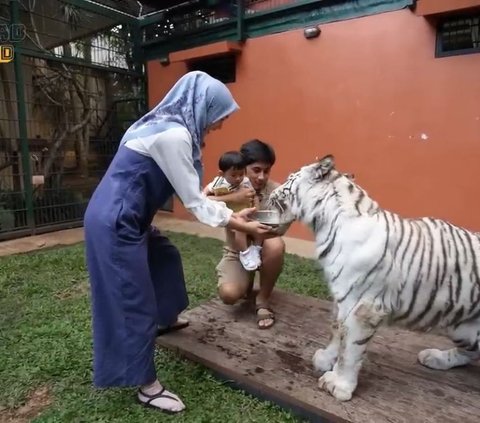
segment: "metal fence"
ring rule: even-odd
[[[139,20],[141,46],[147,60],[160,57],[163,63],[168,63],[168,57],[171,52],[190,48],[223,40],[237,41],[242,42],[249,38],[306,26],[315,23],[343,19],[360,16],[370,8],[389,10],[389,5],[413,2],[413,0],[331,0],[327,1],[317,0],[190,0],[188,1],[179,1],[167,9],[153,12]]]
[[[90,8],[83,9],[80,2],[53,0],[34,1],[30,0],[0,1],[0,26],[11,28],[23,28],[24,39],[11,40],[14,50],[14,60],[8,63],[0,63],[0,240],[62,228],[80,225],[90,196],[109,164],[124,130],[146,110],[144,68],[135,56],[135,39],[138,29],[131,19],[97,13]]]
[[[296,0],[193,0],[191,1],[179,2],[179,4],[159,12],[156,17],[152,20],[147,19],[145,24],[142,25],[144,29],[143,35],[147,45],[157,43],[163,40],[167,40],[185,36],[200,31],[209,29],[214,30],[222,27],[222,24],[233,23],[241,27],[243,20],[247,17],[263,12],[271,12],[289,6],[305,3],[314,3],[314,1]]]

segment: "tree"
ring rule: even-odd
[[[88,65],[92,63],[92,56],[95,52],[95,61],[105,64],[106,71],[110,64],[132,70],[134,65],[128,40],[132,37],[127,26],[119,24],[103,30],[99,33],[86,35],[74,41],[66,40],[62,45],[52,48],[45,45],[44,27],[45,27],[44,17],[38,11],[41,2],[34,0],[19,0],[20,5],[28,15],[28,39],[35,49],[41,52],[71,59],[78,59],[78,65],[68,65],[61,62],[35,58],[30,60],[33,67],[34,104],[44,109],[43,115],[50,121],[53,127],[51,143],[44,165],[43,172],[46,182],[70,139],[74,141],[79,175],[86,178],[90,175],[88,162],[89,154],[90,136],[95,127],[92,117],[101,99],[94,82],[100,78],[100,72],[91,69]],[[89,17],[75,6],[61,2],[60,18],[73,33],[79,28],[84,28],[91,23]],[[42,1],[41,7],[46,6]]]
[[[95,94],[89,89],[90,83],[90,76],[88,71],[82,72],[75,71],[75,68],[62,63],[54,62],[49,62],[43,59],[33,59],[34,68],[33,68],[35,96],[35,104],[40,105],[48,110],[47,116],[52,117],[51,121],[54,125],[54,129],[48,155],[44,163],[43,175],[47,181],[54,164],[63,151],[66,140],[70,137],[75,137],[76,149],[79,153],[78,162],[81,177],[88,177],[88,160],[89,126],[91,122],[92,110],[91,103]],[[32,34],[27,34],[37,49],[48,54],[52,53],[42,43],[39,30],[37,28],[37,20],[43,18],[35,14],[36,0],[20,1],[24,9],[28,12]],[[75,7],[64,2],[61,7],[62,19],[74,29],[81,23],[81,14]],[[71,46],[69,41],[62,45],[64,56],[71,56]],[[89,57],[89,47],[84,52]]]

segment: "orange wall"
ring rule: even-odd
[[[205,153],[206,177],[210,178],[215,174],[218,157],[223,151],[237,147],[246,140],[257,137],[271,143],[277,151],[278,161],[273,172],[273,179],[282,180],[291,171],[319,156],[331,153],[336,156],[338,169],[355,174],[357,182],[385,208],[409,217],[428,215],[446,219],[471,229],[480,230],[480,177],[478,169],[480,158],[480,54],[434,59],[435,31],[426,20],[407,10],[323,25],[321,37],[306,41],[302,29],[248,40],[238,61],[237,82],[229,85],[241,108],[225,125],[223,129],[207,137]],[[153,60],[148,66],[150,103],[154,105],[185,70],[183,62],[164,67]],[[311,239],[308,230],[296,224],[287,235]],[[178,216],[186,216],[177,206]]]
[[[448,12],[458,12],[469,8],[480,7],[480,0],[418,0],[416,6],[416,11],[415,9],[417,15],[430,15]]]

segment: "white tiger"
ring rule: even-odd
[[[309,225],[315,234],[317,256],[334,299],[335,313],[331,340],[327,348],[317,350],[312,358],[315,370],[325,372],[319,379],[319,386],[341,401],[350,400],[356,388],[363,357],[368,343],[381,323],[397,324],[415,330],[425,331],[435,327],[443,329],[457,346],[449,350],[427,349],[417,355],[421,364],[430,368],[443,370],[467,364],[480,356],[480,240],[478,235],[441,220],[431,218],[405,219],[396,214],[383,210],[374,200],[347,175],[336,171],[333,156],[329,155],[289,176],[285,183],[270,193],[270,207],[279,210],[285,221],[299,220]]]

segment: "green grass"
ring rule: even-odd
[[[89,292],[84,257],[83,244],[74,246],[31,254],[13,256],[0,259],[0,417],[11,416],[41,387],[48,389],[48,398],[39,409],[40,413],[34,422],[153,422],[164,421],[187,422],[286,422],[297,421],[292,415],[271,404],[256,399],[237,390],[230,389],[212,376],[207,369],[162,350],[157,351],[156,364],[160,379],[185,400],[188,409],[180,415],[168,417],[153,410],[142,408],[132,401],[135,392],[131,389],[94,390],[91,385],[91,333]],[[221,243],[216,240],[178,234],[169,234],[182,253],[190,298],[191,308],[215,295],[214,268],[221,254]],[[320,274],[313,261],[288,255],[278,286],[283,289],[312,296],[326,297],[326,289],[319,281]]]

